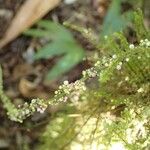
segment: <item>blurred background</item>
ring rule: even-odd
[[[89,68],[93,63],[85,59],[88,56],[93,54],[96,49],[95,45],[84,35],[84,29],[90,29],[95,37],[95,41],[100,44],[103,38],[110,34],[120,31],[124,31],[128,40],[132,43],[136,43],[135,36],[132,27],[132,17],[133,11],[139,8],[142,9],[144,16],[144,21],[147,28],[150,26],[150,0],[64,0],[59,2],[54,8],[50,10],[42,18],[38,17],[41,22],[35,22],[33,26],[24,33],[22,33],[0,49],[0,64],[3,68],[4,88],[5,92],[13,101],[16,105],[28,102],[33,98],[41,98],[46,99],[53,96],[54,92],[63,81],[68,80],[69,82],[73,82],[81,78],[82,71]],[[24,125],[20,125],[9,120],[0,102],[0,149],[22,150],[23,141],[26,140],[32,146],[38,143],[39,131],[44,128],[51,110],[41,115],[37,114],[25,121]],[[25,0],[0,0],[0,39],[2,40],[16,15],[19,13],[20,8],[24,6]],[[25,11],[35,11],[26,8]],[[25,18],[26,13],[20,17]],[[68,24],[64,26],[64,22]],[[16,27],[16,33],[18,28]]]

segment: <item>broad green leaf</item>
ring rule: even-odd
[[[24,33],[27,34],[25,35],[36,37],[45,37],[51,41],[40,49],[38,51],[35,55],[34,58],[35,60],[40,59],[45,59],[50,58],[56,56],[62,56],[62,58],[54,65],[52,69],[48,72],[47,79],[51,80],[56,78],[68,71],[80,62],[81,62],[84,56],[84,51],[77,43],[69,30],[68,30],[63,26],[57,23],[50,21],[46,20],[42,20],[37,23],[38,27],[38,29],[30,29]]]

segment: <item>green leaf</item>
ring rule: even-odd
[[[73,50],[73,52],[67,54],[58,61],[56,65],[52,68],[47,75],[47,79],[52,80],[64,73],[70,70],[71,69],[77,64],[81,61],[82,61],[84,54],[82,50],[78,49],[78,51]]]
[[[107,35],[109,35],[115,32],[121,31],[122,30],[127,26],[128,22],[131,18],[130,16],[128,19],[129,14],[131,15],[129,12],[128,15],[126,14],[127,15],[123,14],[122,16],[121,11],[121,0],[113,0],[106,16],[104,20],[104,21],[101,34],[102,36]]]
[[[26,31],[23,33],[27,36],[38,37],[44,37],[49,35],[49,32],[39,29],[30,29]]]
[[[30,29],[24,33],[26,34],[26,35],[34,37],[44,37],[52,41],[50,42],[40,49],[37,52],[34,57],[35,60],[41,59],[45,59],[50,58],[56,56],[62,56],[62,58],[53,66],[52,70],[49,71],[46,79],[53,80],[51,79],[55,79],[68,71],[80,62],[81,62],[84,56],[84,51],[77,43],[69,30],[68,30],[63,26],[57,23],[50,21],[46,20],[42,20],[37,23],[38,27],[38,29]]]
[[[36,53],[34,58],[37,59],[46,58],[50,58],[54,56],[60,55],[66,52],[66,51],[65,47],[62,47],[62,44],[64,43],[59,43],[59,44],[55,42],[51,43],[49,43],[45,46],[42,48]]]
[[[52,34],[53,39],[58,41],[59,40],[63,40],[64,42],[64,40],[68,41],[72,41],[73,39],[73,37],[70,31],[65,28],[64,26],[54,22],[47,20],[42,20],[38,22],[38,26],[41,28],[42,28],[46,31],[50,33],[51,36]]]

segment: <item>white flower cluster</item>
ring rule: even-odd
[[[94,65],[95,67],[96,65],[96,67],[100,65],[100,61],[97,61]]]
[[[105,55],[102,59],[102,63],[104,64],[108,62],[108,60],[106,56]]]
[[[136,140],[138,140],[140,138],[146,138],[147,136],[147,131],[145,125],[148,121],[147,119],[140,120],[136,119],[133,119],[133,121],[131,121],[130,126],[132,126],[132,128],[128,128],[126,131],[126,135],[128,143],[129,143],[131,144],[136,142]]]
[[[12,114],[8,114],[11,120],[20,122],[24,122],[22,121],[27,117],[31,115],[35,112],[37,112],[44,113],[44,112],[48,106],[48,103],[42,99],[33,99],[29,105],[26,101],[23,105],[18,105],[18,109],[14,109]]]
[[[97,70],[93,67],[89,69],[87,69],[87,70],[82,72],[82,74],[84,78],[87,77],[96,77],[97,75]],[[95,65],[96,66],[98,66],[100,64],[99,60]]]
[[[61,102],[67,102],[65,101],[69,100],[74,103],[77,103],[81,95],[86,91],[86,87],[84,82],[80,80],[77,80],[76,82],[68,84],[70,83],[68,81],[64,81],[64,84],[60,86],[58,90],[56,91],[55,92],[55,99],[58,103]]]
[[[109,67],[113,62],[113,61],[117,59],[118,56],[115,54],[113,54],[111,58],[107,58],[105,55],[102,59],[102,62],[105,67]]]
[[[147,48],[150,47],[150,41],[147,39],[142,40],[144,39],[140,40],[140,44],[138,45],[143,46]],[[134,44],[130,44],[129,47],[130,49],[134,49],[135,48]]]
[[[140,46],[145,46],[146,48],[150,47],[150,41],[147,39],[143,40],[140,41]]]
[[[117,70],[121,70],[122,66],[122,62],[119,62],[119,63],[116,68]]]
[[[34,99],[32,100],[30,105],[32,106],[30,106],[33,110],[35,108],[37,112],[44,113],[45,109],[46,111],[47,105],[44,100]]]

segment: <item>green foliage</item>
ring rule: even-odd
[[[54,105],[57,103],[53,100],[51,100],[47,101],[42,99],[36,98],[38,99],[33,99],[30,104],[26,103],[25,103],[22,105],[18,105],[17,107],[13,104],[12,99],[11,101],[5,93],[4,94],[3,87],[2,72],[1,65],[0,67],[0,100],[2,101],[3,105],[4,108],[6,109],[8,117],[10,118],[10,120],[22,123],[24,119],[25,119],[29,116],[30,116],[35,113],[33,112],[38,112],[43,113],[49,104],[50,105]]]
[[[133,13],[133,11],[129,10],[125,12],[121,13],[121,3],[124,2],[128,3],[128,4],[132,5],[133,8],[138,9],[136,8],[140,8],[142,7],[144,2],[141,0],[112,0],[112,1],[108,10],[106,17],[104,19],[104,23],[103,23],[101,35],[103,36],[106,35],[110,35],[115,32],[123,31],[133,19],[133,17],[134,15],[135,17],[135,13],[133,16]],[[139,15],[134,18],[135,19],[140,16]],[[144,23],[142,22],[141,22],[142,24]],[[142,29],[141,27],[140,29]]]
[[[69,112],[63,112],[66,115],[58,114],[60,117],[52,119],[48,125],[45,132],[41,138],[42,144],[42,149],[67,149],[65,150],[88,149],[92,150],[99,149],[122,149],[126,150],[143,149],[150,149],[150,139],[149,135],[150,131],[150,111],[149,113],[150,105],[150,64],[149,60],[150,56],[150,41],[146,39],[142,39],[146,37],[142,35],[140,41],[135,47],[133,44],[129,44],[124,36],[120,33],[116,33],[105,40],[102,46],[103,51],[101,53],[102,55],[92,68],[83,72],[83,78],[79,81],[74,83],[61,85],[55,96],[58,101],[71,101],[71,103],[64,108],[76,110],[73,114]],[[89,81],[94,82],[95,79],[98,85],[97,89],[92,89]],[[81,85],[85,85],[84,89]],[[82,91],[86,88],[86,92]],[[55,137],[51,136],[55,133]],[[55,123],[56,128],[53,127]],[[63,125],[67,122],[66,126]],[[137,20],[138,23],[141,20]]]
[[[67,150],[93,150],[97,149],[108,150],[116,149],[129,150],[146,150],[150,149],[150,70],[150,40],[148,40],[149,31],[146,31],[141,24],[141,18],[137,12],[135,18],[136,27],[138,30],[137,38],[138,38],[136,45],[128,43],[128,42],[122,33],[116,33],[106,38],[101,45],[101,52],[97,51],[99,57],[90,69],[83,71],[83,77],[73,83],[66,81],[59,88],[52,99],[46,101],[37,99],[31,101],[31,104],[26,104],[16,110],[15,118],[10,117],[10,119],[16,121],[21,121],[32,114],[37,111],[41,113],[50,105],[54,105],[64,103],[64,107],[59,112],[53,115],[42,136],[41,137],[41,141],[35,149],[43,150],[58,150],[62,149]],[[2,85],[2,74],[0,71],[0,97],[7,111],[11,112],[12,107],[6,107],[7,102],[4,95]],[[7,114],[11,117],[12,114]]]
[[[35,29],[29,29],[29,30],[25,32],[25,34],[30,36],[37,37],[41,38],[41,37],[45,38],[50,41],[50,42],[46,44],[43,48],[39,49],[37,53],[35,55],[35,60],[41,59],[44,58],[44,59],[51,58],[55,56],[62,56],[62,57],[49,72],[47,75],[47,79],[51,80],[56,78],[65,73],[75,66],[76,65],[82,60],[84,55],[84,51],[77,43],[70,32],[63,26],[57,23],[50,21],[46,20],[42,20],[44,21],[41,21],[37,24],[39,28]]]
[[[49,132],[45,132],[42,137],[41,140],[42,138],[43,143],[47,144],[45,145],[40,145],[37,149],[41,150],[46,149],[44,150],[49,150],[50,147],[55,147],[55,149],[62,149],[60,148],[65,147],[66,143],[66,139],[70,139],[71,136],[75,134],[74,128],[71,128],[74,126],[75,118],[72,118],[67,116],[63,114],[59,114],[59,116],[55,116],[55,120],[54,118],[53,121],[48,125],[46,129]]]
[[[143,0],[135,0],[137,1],[133,0],[121,0],[121,2],[125,2],[131,4],[133,6],[131,7],[137,8],[141,8],[143,6],[144,2]]]
[[[9,118],[13,120],[15,121],[17,121],[12,118],[16,115],[18,115],[18,111],[15,106],[8,97],[4,94],[3,89],[3,85],[2,74],[2,70],[0,65],[0,100],[2,101],[3,105],[3,106],[7,111],[8,116],[12,116]]]
[[[144,38],[150,38],[150,34],[149,33],[146,29],[144,25],[143,19],[142,12],[141,10],[138,10],[138,12],[134,12],[134,17],[135,15],[134,19],[135,25],[135,31],[137,35],[138,40],[139,40],[143,37]]]
[[[101,35],[103,36],[104,35],[109,35],[115,32],[121,31],[122,30],[128,25],[129,21],[131,21],[132,16],[132,12],[129,11],[123,14],[121,14],[121,0],[113,0],[107,13],[106,17],[104,19],[103,28],[102,26],[102,31]]]

